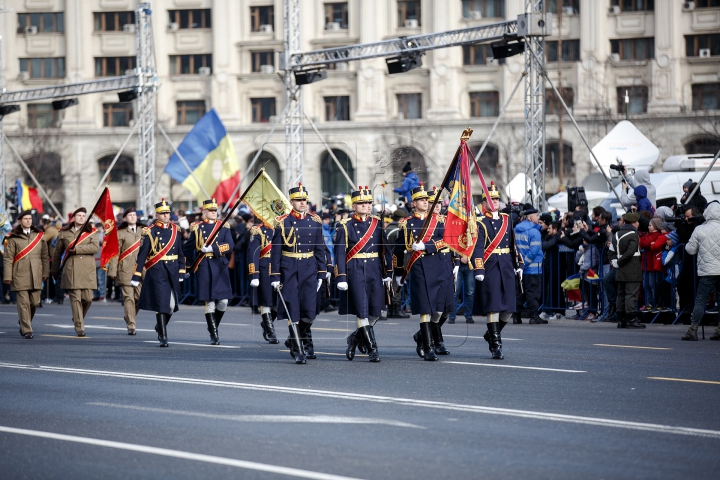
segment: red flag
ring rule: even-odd
[[[102,269],[108,264],[111,259],[119,254],[119,245],[114,211],[109,190],[106,186],[95,208],[94,213],[101,221],[104,227],[104,235],[101,253],[100,266]]]
[[[468,257],[472,254],[477,238],[477,223],[474,205],[471,192],[469,158],[470,151],[465,141],[462,141],[459,154],[456,159],[454,170],[447,183],[443,188],[447,188],[450,192],[450,198],[445,225],[443,240],[448,247],[460,254]]]

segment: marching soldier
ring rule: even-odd
[[[12,229],[5,239],[5,244],[3,281],[16,292],[20,330],[20,334],[26,339],[33,339],[33,332],[31,323],[41,299],[41,292],[43,283],[49,277],[49,260],[48,247],[44,239],[44,232],[33,225],[32,211],[26,210],[18,215],[19,225]]]
[[[141,288],[140,284],[136,286],[131,285],[137,257],[142,240],[142,231],[143,225],[137,223],[136,208],[130,207],[123,212],[123,222],[118,227],[119,256],[112,259],[108,267],[108,277],[115,280],[115,284],[121,287],[124,310],[124,317],[128,331],[128,335],[136,335],[136,317],[139,310],[139,301]]]
[[[353,216],[338,223],[334,244],[335,272],[338,288],[341,292],[339,314],[344,315],[355,315],[357,320],[357,329],[348,336],[346,355],[349,360],[353,360],[356,348],[364,342],[371,362],[379,362],[380,358],[373,328],[386,304],[386,288],[390,288],[392,267],[392,255],[379,217],[369,214],[372,208],[373,193],[367,186],[351,193]]]
[[[489,201],[483,191],[482,203],[484,214],[478,221],[478,239],[469,266],[473,270],[476,281],[476,291],[473,311],[475,315],[487,316],[487,332],[483,335],[489,346],[493,359],[503,359],[501,332],[516,310],[516,274],[522,279],[522,269],[523,261],[516,249],[511,219],[508,215],[498,211],[500,194],[492,181],[489,187]],[[493,210],[491,211],[489,202],[492,202]]]
[[[440,327],[449,316],[454,306],[454,289],[452,279],[452,254],[442,239],[444,231],[444,217],[432,212],[429,226],[423,238],[419,238],[429,207],[429,195],[422,185],[412,190],[412,200],[415,213],[399,222],[400,232],[394,251],[393,264],[395,268],[397,285],[402,286],[404,251],[412,252],[407,262],[411,288],[411,313],[420,315],[420,331],[413,336],[416,346],[416,352],[427,361],[438,361],[437,353],[444,355],[449,354],[443,343]]]
[[[273,311],[277,301],[276,294],[271,286],[270,267],[270,260],[273,234],[273,230],[266,225],[257,217],[255,223],[250,232],[250,241],[248,247],[249,258],[248,271],[251,279],[250,286],[253,287],[252,302],[252,307],[259,307],[262,319],[260,324],[263,331],[263,338],[271,344],[278,344],[274,326]]]
[[[156,330],[161,347],[168,347],[166,327],[173,313],[178,310],[180,282],[186,277],[185,260],[182,248],[181,236],[178,228],[170,222],[170,207],[164,198],[155,205],[156,219],[151,226],[144,228],[142,232],[143,241],[138,254],[131,284],[137,288],[142,280],[142,285],[139,302],[139,309],[152,311],[156,312]],[[143,281],[143,267],[145,271],[145,276]]]
[[[218,206],[217,201],[213,198],[203,202],[202,210],[203,220],[192,224],[190,229],[191,233],[186,243],[196,254],[203,256],[196,269],[197,299],[205,302],[205,316],[211,340],[211,345],[219,345],[219,339],[218,328],[227,307],[228,299],[232,297],[232,290],[228,266],[229,262],[228,256],[233,250],[234,244],[228,223],[221,224],[217,219],[218,213]],[[205,246],[206,240],[212,233],[218,231],[211,245]]]
[[[308,195],[304,185],[290,189],[289,194],[292,211],[288,214],[276,217],[271,252],[271,286],[279,291],[280,303],[278,310],[278,318],[288,319],[290,335],[285,344],[290,350],[292,356],[298,364],[305,364],[307,359],[316,358],[312,347],[306,352],[303,343],[312,346],[312,337],[310,327],[318,312],[317,294],[327,274],[325,246],[322,231],[322,222],[319,216],[308,213]]]
[[[96,229],[92,227],[85,228],[87,213],[86,208],[82,207],[73,212],[73,220],[59,232],[56,243],[56,247],[52,263],[52,274],[55,279],[60,275],[60,270],[62,266],[62,274],[60,288],[69,294],[75,330],[79,337],[85,337],[84,324],[84,319],[92,303],[93,295],[93,290],[97,289],[96,265],[94,256],[100,248]],[[77,234],[82,228],[82,232],[78,238]]]

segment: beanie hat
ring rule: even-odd
[[[668,238],[672,241],[673,245],[677,245],[679,242],[679,235],[674,230],[667,235],[667,239]]]
[[[553,218],[552,214],[548,212],[545,212],[541,214],[539,218],[544,224],[548,225],[553,222]]]
[[[655,230],[659,232],[662,226],[662,222],[663,223],[661,219],[657,217],[655,217],[650,220],[650,225],[652,225],[655,229]]]
[[[693,181],[694,180],[690,179],[688,181],[683,184],[683,189],[687,188],[689,189],[693,182]]]
[[[676,229],[673,223],[663,222],[661,226],[661,229],[667,232],[674,232]]]
[[[656,209],[655,215],[659,218],[663,220],[664,220],[668,217],[672,217],[673,213],[671,208],[666,206],[661,206]]]
[[[412,167],[410,162],[407,162],[404,166],[402,170],[403,173],[406,173],[412,171]]]

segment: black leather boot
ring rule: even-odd
[[[163,324],[162,315],[164,315],[160,313],[156,313],[156,322],[155,331],[157,332],[158,336],[158,340],[161,344],[163,341]],[[22,330],[21,333],[22,335]]]
[[[303,324],[302,333],[301,337],[305,351],[307,359],[315,359],[317,358],[314,351],[314,346],[312,338],[311,325],[310,323],[306,323],[301,321],[300,324]]]
[[[502,352],[502,346],[500,338],[500,327],[499,322],[493,322],[487,324],[488,328],[488,335],[490,342],[490,350],[492,354],[492,359],[504,359]]]
[[[618,321],[617,326],[617,328],[627,328],[627,314],[624,312],[617,312]]]
[[[413,339],[416,343],[416,353],[417,353],[419,357],[424,358],[424,353],[425,351],[423,346],[423,342],[421,330],[419,330],[413,335]]]
[[[170,318],[170,314],[161,313],[156,315],[159,317],[160,329],[161,331],[158,338],[160,342],[160,347],[167,347],[169,346],[167,338],[167,328],[166,328]]]
[[[522,324],[521,314],[520,312],[516,312],[512,314],[513,322],[513,324]]]
[[[432,343],[431,322],[421,322],[420,325],[420,329],[422,340],[422,348],[424,353],[423,358],[427,361],[437,361],[438,359],[437,355],[432,347]]]
[[[431,332],[434,346],[434,350],[437,355],[449,355],[450,353],[444,345],[444,341],[441,330],[442,323],[445,321],[441,318],[440,322],[436,323],[431,323]]]
[[[638,316],[632,315],[628,320],[626,326],[626,328],[631,329],[645,329],[646,325],[642,324],[637,317]]]
[[[205,313],[206,321],[208,328],[209,334],[210,332],[211,345],[219,345],[219,341],[216,323],[215,322],[214,313]]]
[[[359,338],[359,330],[357,329],[351,333],[347,338],[347,342],[346,357],[351,361],[353,360],[355,355],[355,351],[359,344],[361,340]]]
[[[289,325],[289,329],[290,335],[288,339],[285,344],[290,350],[290,354],[295,360],[296,364],[306,364],[306,358],[305,353],[301,339],[300,326],[303,322],[299,322],[295,325],[296,329],[293,328],[293,325]]]
[[[359,331],[361,332],[363,339],[367,346],[368,350],[369,362],[380,362],[380,359],[376,343],[372,331],[372,327],[368,325],[369,326],[363,326]]]
[[[274,328],[270,313],[264,313],[261,315],[262,319],[261,324],[260,324],[263,331],[263,337],[268,343],[273,344],[278,344],[279,342],[277,339]]]

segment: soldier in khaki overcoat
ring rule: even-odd
[[[94,256],[100,248],[96,229],[89,225],[75,242],[80,229],[86,224],[87,210],[82,206],[73,213],[73,221],[61,230],[58,235],[52,265],[52,273],[54,278],[59,277],[61,261],[65,256],[60,288],[68,292],[73,316],[73,321],[77,335],[81,337],[85,337],[84,324],[84,319],[92,303],[93,295],[93,290],[97,289],[96,265]]]
[[[108,275],[111,279],[115,279],[115,284],[121,286],[124,309],[124,315],[129,335],[136,335],[136,316],[139,309],[138,304],[142,283],[137,286],[132,286],[133,275],[140,245],[142,241],[142,230],[144,225],[137,225],[137,214],[135,208],[130,207],[124,211],[123,216],[124,221],[118,227],[119,256],[113,258],[108,267]]]
[[[31,323],[41,298],[42,283],[49,277],[49,262],[48,247],[44,239],[44,232],[33,225],[32,212],[26,209],[18,215],[19,224],[7,235],[6,240],[4,260],[4,283],[11,285],[12,290],[16,292],[20,329],[20,334],[27,339],[33,339],[33,332]]]

